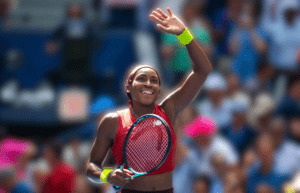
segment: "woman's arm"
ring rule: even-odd
[[[182,85],[175,91],[169,95],[166,99],[162,101],[161,106],[167,114],[172,122],[173,122],[179,113],[196,97],[205,81],[208,75],[212,70],[211,65],[205,54],[201,48],[198,44],[194,38],[186,47],[193,64],[193,70]],[[151,17],[153,19],[159,23],[157,26],[162,30],[168,33],[176,35],[180,35],[186,28],[182,21],[172,14],[171,10],[168,7],[169,17],[165,14],[159,9],[157,9],[157,12],[152,12]]]
[[[92,147],[91,153],[88,161],[87,166],[86,174],[88,179],[96,183],[102,183],[100,176],[102,172],[103,168],[102,164],[103,164],[108,152],[112,145],[112,141],[114,138],[114,134],[117,129],[118,125],[118,117],[116,113],[110,113],[103,118],[100,122],[98,129],[96,138],[94,143]],[[132,172],[125,170],[122,171],[118,169],[112,172],[107,179],[111,184],[116,185],[123,187],[125,185],[130,182],[130,181],[125,178],[133,178],[128,174]]]
[[[117,127],[118,121],[116,115],[112,114],[108,114],[101,120],[99,125],[98,127],[97,134],[96,138],[92,147],[91,153],[87,164],[87,169],[86,174],[87,176],[91,181],[100,183],[100,175],[102,171],[102,165],[109,150],[112,144],[112,131]]]

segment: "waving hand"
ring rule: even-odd
[[[167,8],[168,14],[170,15],[165,14],[161,9],[157,8],[155,12],[154,10],[150,15],[150,16],[153,20],[157,22],[157,26],[162,30],[168,33],[179,35],[184,31],[186,27],[180,19],[174,15],[173,14],[170,8]]]

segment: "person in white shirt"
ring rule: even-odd
[[[274,139],[275,145],[275,167],[275,171],[280,174],[283,175],[292,177],[295,173],[300,171],[300,146],[296,143],[286,138],[286,126],[285,120],[281,117],[274,117],[271,122],[270,129],[270,131]]]
[[[298,14],[300,6],[298,0],[291,0],[287,1],[282,1],[280,13],[283,17],[279,17],[283,19],[278,19],[275,23],[266,29],[270,37],[269,51],[268,58],[270,65],[278,71],[288,72],[289,73],[293,73],[299,69],[299,59],[298,54],[300,50],[300,35],[299,37],[300,29],[300,18]]]
[[[217,72],[212,72],[208,77],[203,87],[206,93],[206,97],[197,104],[196,103],[198,112],[202,115],[206,115],[212,117],[216,122],[218,126],[218,128],[222,128],[224,126],[232,124],[233,108],[234,102],[230,99],[226,97],[227,84],[226,80],[223,76],[223,75]]]

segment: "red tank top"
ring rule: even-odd
[[[119,168],[122,162],[122,155],[125,138],[128,131],[128,130],[131,126],[137,119],[137,118],[133,116],[130,109],[124,109],[126,110],[117,111],[119,124],[118,122],[118,127],[113,146],[112,147],[112,151],[115,158]],[[146,175],[152,175],[166,173],[174,170],[175,165],[176,141],[176,136],[170,121],[166,114],[158,104],[155,105],[154,114],[161,116],[161,117],[167,122],[170,127],[172,139],[172,143],[170,151],[166,160],[165,161],[158,169],[151,173]],[[128,169],[128,166],[127,168],[126,164],[124,168]]]

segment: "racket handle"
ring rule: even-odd
[[[116,190],[120,190],[122,188],[119,186],[114,186],[112,187]],[[128,180],[130,180],[130,178],[125,178]]]
[[[113,186],[114,190],[118,191],[119,190],[122,188],[119,186]]]

